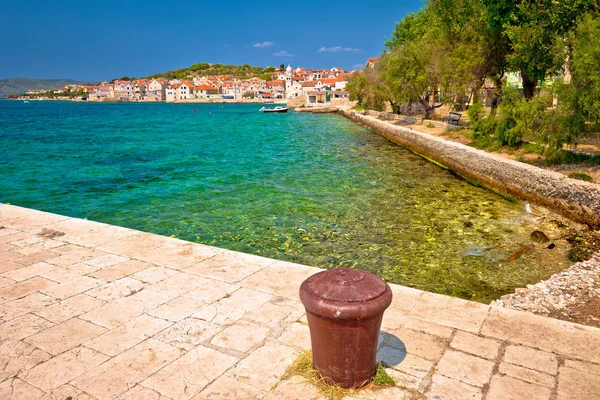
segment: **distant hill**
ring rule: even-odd
[[[57,89],[63,87],[68,84],[74,84],[83,83],[70,79],[44,79],[22,78],[19,77],[0,80],[0,98],[4,98],[11,94],[23,94],[28,90],[44,90]]]
[[[143,78],[149,78],[164,77],[168,79],[187,79],[195,76],[206,75],[232,75],[243,79],[257,76],[266,79],[270,79],[271,76],[267,74],[279,70],[279,67],[270,67],[264,68],[260,66],[251,66],[248,64],[241,65],[210,64],[205,62],[202,62],[191,65],[190,67],[165,72],[145,77]]]

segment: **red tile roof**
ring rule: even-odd
[[[199,85],[201,86],[196,86],[195,90],[205,90],[214,91],[218,91],[218,88],[208,85]]]

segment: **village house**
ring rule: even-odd
[[[195,98],[203,99],[204,98],[209,98],[214,97],[219,94],[219,89],[216,87],[204,84],[205,85],[202,85],[196,86],[194,92]]]
[[[156,79],[152,79],[149,83],[147,89],[147,101],[164,101],[165,97],[166,79],[162,78],[158,78]]]
[[[168,102],[173,102],[175,99],[176,94],[177,84],[167,84],[165,90],[165,101]]]
[[[376,62],[377,62],[377,58],[368,58],[367,62],[365,64],[365,68],[370,68],[374,67]]]
[[[128,101],[133,98],[134,94],[134,84],[130,81],[121,81],[115,80],[113,84],[114,84],[113,98],[120,101]]]
[[[184,81],[178,85],[175,92],[175,101],[180,100],[184,100],[192,98],[194,98],[194,86],[193,82],[188,81]]]
[[[68,87],[64,87],[54,91],[53,93],[56,94],[63,94],[67,92],[68,92],[69,88]]]
[[[243,93],[240,87],[240,83],[236,81],[226,81],[228,82],[223,82],[221,85],[221,94],[224,96],[230,97],[234,99],[241,99],[242,93]]]
[[[113,85],[109,84],[104,84],[94,88],[93,92],[89,93],[88,97],[88,101],[104,101],[108,99],[114,99],[114,89]]]
[[[285,81],[283,80],[274,80],[267,83],[267,87],[270,91],[273,99],[284,99],[286,96],[286,92]]]
[[[147,94],[147,86],[146,82],[142,80],[139,80],[134,82],[134,90],[132,98],[139,101],[144,101]]]

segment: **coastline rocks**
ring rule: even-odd
[[[287,107],[290,108],[295,108],[304,107],[305,105],[305,99],[304,97],[300,97],[298,98],[293,98],[288,100],[287,103]]]
[[[553,275],[547,280],[522,288],[516,289],[514,293],[505,295],[491,303],[494,306],[532,312],[539,315],[552,317],[569,321],[600,327],[600,253],[596,253],[591,259],[574,264],[567,270]]]
[[[540,243],[545,243],[550,241],[550,240],[547,235],[543,232],[538,230],[534,230],[530,235],[530,239],[535,242]]]

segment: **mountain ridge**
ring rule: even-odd
[[[12,78],[0,79],[0,98],[5,98],[10,94],[23,94],[28,90],[48,90],[61,88],[68,84],[85,84],[88,82],[82,82],[71,79],[42,79],[18,77]]]

